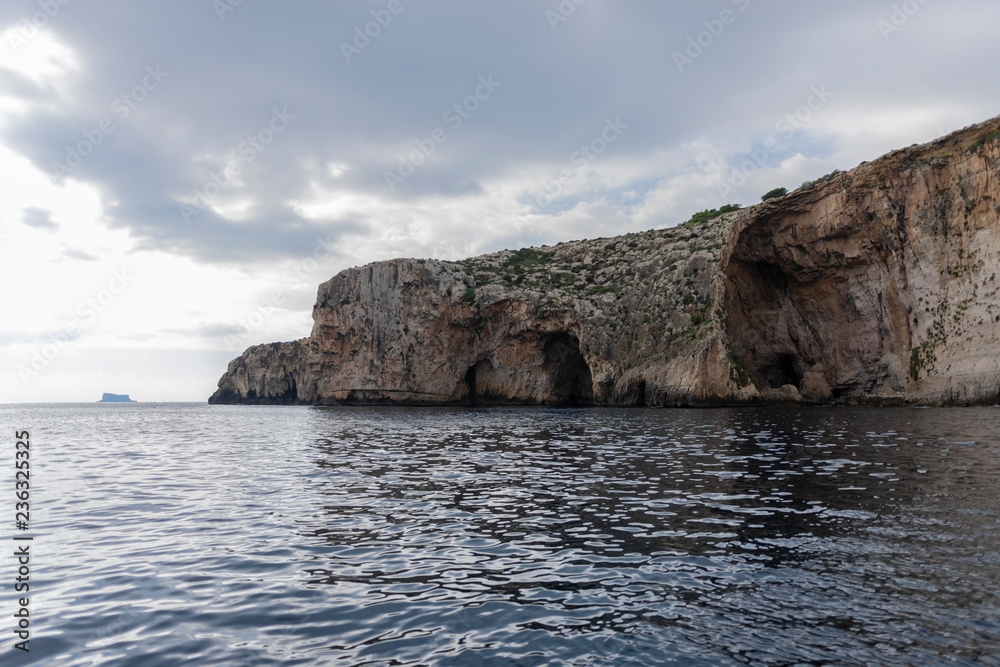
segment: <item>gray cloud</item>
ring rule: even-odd
[[[56,342],[61,343],[71,342],[77,340],[83,336],[83,332],[79,331],[68,331],[64,329],[57,329],[52,331],[28,333],[4,333],[0,332],[0,347],[15,345],[29,344],[34,345],[52,343]]]
[[[93,262],[94,261],[98,261],[98,258],[81,250],[74,248],[69,248],[63,251],[63,255],[69,258],[74,259]]]
[[[59,91],[0,70],[0,83],[9,94],[36,106],[34,112],[11,119],[0,138],[49,172],[83,142],[92,144],[71,175],[91,183],[118,206],[109,210],[111,225],[129,230],[138,244],[210,261],[246,261],[307,255],[320,237],[364,234],[371,222],[362,212],[344,212],[306,220],[288,203],[308,197],[315,188],[406,204],[431,195],[455,200],[487,191],[488,184],[542,164],[556,176],[579,146],[595,137],[608,117],[622,116],[630,126],[606,156],[633,165],[620,190],[636,190],[639,200],[662,180],[700,168],[686,147],[697,141],[732,147],[719,158],[735,167],[749,147],[773,133],[776,121],[805,103],[812,85],[825,84],[836,96],[824,113],[844,127],[887,112],[928,109],[944,100],[956,101],[955,123],[979,122],[1000,111],[1000,90],[983,84],[1000,65],[990,28],[1000,23],[1000,8],[971,0],[927,4],[890,35],[878,26],[892,15],[892,3],[723,0],[695,3],[587,1],[562,21],[552,22],[560,3],[523,0],[499,3],[411,2],[347,61],[340,44],[351,43],[384,3],[242,3],[220,20],[210,2],[122,3],[106,0],[65,6],[48,26],[79,55],[80,72],[69,77],[70,103],[58,99]],[[208,209],[186,220],[180,209],[235,160],[240,163],[239,184],[222,187],[211,203],[245,209],[227,219]],[[386,186],[385,173],[440,127],[448,137],[393,193]],[[797,132],[774,158],[799,152],[823,158],[843,146],[843,135]],[[248,137],[261,135],[277,107],[296,115],[250,162],[239,156]],[[484,75],[501,85],[455,128],[445,114],[474,93]],[[23,0],[0,9],[0,24],[14,25],[38,6]],[[580,193],[541,212],[551,214],[585,200],[615,199],[621,192]],[[700,39],[704,45],[680,72],[676,57]],[[505,238],[545,239],[541,228]],[[46,218],[34,212],[23,221],[46,229]],[[665,173],[656,156],[680,154]],[[329,172],[330,163],[348,167],[339,177]],[[166,73],[154,82],[147,68]],[[465,233],[477,234],[473,219]]]
[[[47,210],[35,207],[28,207],[23,210],[22,217],[22,223],[28,226],[49,231],[54,231],[58,230],[59,226],[51,220],[51,212]]]
[[[235,336],[244,334],[247,331],[243,325],[202,323],[194,327],[171,329],[165,330],[165,333],[182,335],[187,336],[191,335],[211,338]]]

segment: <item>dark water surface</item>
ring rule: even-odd
[[[716,410],[510,409],[330,409],[173,404],[85,405],[0,405],[8,480],[13,479],[14,428],[29,428],[32,436],[32,507],[31,654],[14,651],[13,482],[3,484],[0,663],[60,665],[451,665],[1000,664],[1000,409],[722,409]]]

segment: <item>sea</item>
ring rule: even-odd
[[[708,409],[301,407],[98,403],[1,405],[3,483],[0,492],[0,665],[379,665],[1000,665],[1000,408],[764,408]],[[19,461],[29,461],[29,488],[16,485]]]

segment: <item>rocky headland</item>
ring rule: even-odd
[[[209,403],[319,404],[588,404],[622,406],[698,406],[788,403],[906,405],[995,403],[1000,394],[1000,117],[926,144],[898,150],[847,172],[836,172],[751,208],[700,212],[683,225],[621,236],[495,253],[458,262],[398,258],[346,270],[319,286],[311,335],[298,341],[255,346],[230,363]]]

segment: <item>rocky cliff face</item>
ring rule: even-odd
[[[1000,118],[925,145],[899,151],[756,210],[733,226],[732,251],[722,269],[726,275],[725,304],[730,319],[729,346],[765,387],[791,383],[811,400],[854,399],[877,403],[955,403],[995,401],[1000,394],[1000,302],[997,279],[1000,262]]]
[[[297,404],[308,403],[306,396],[315,384],[308,370],[308,359],[310,347],[308,338],[297,341],[253,346],[231,362],[216,391],[208,401],[211,403],[280,404]]]
[[[253,347],[232,363],[209,402],[415,404],[479,403],[648,405],[671,406],[767,402],[954,403],[996,401],[1000,392],[1000,270],[1000,117],[928,144],[898,151],[846,173],[834,173],[785,196],[748,209],[700,214],[681,226],[606,239],[571,242],[547,248],[506,251],[459,262],[399,259],[344,271],[319,287],[311,337],[304,341]]]

